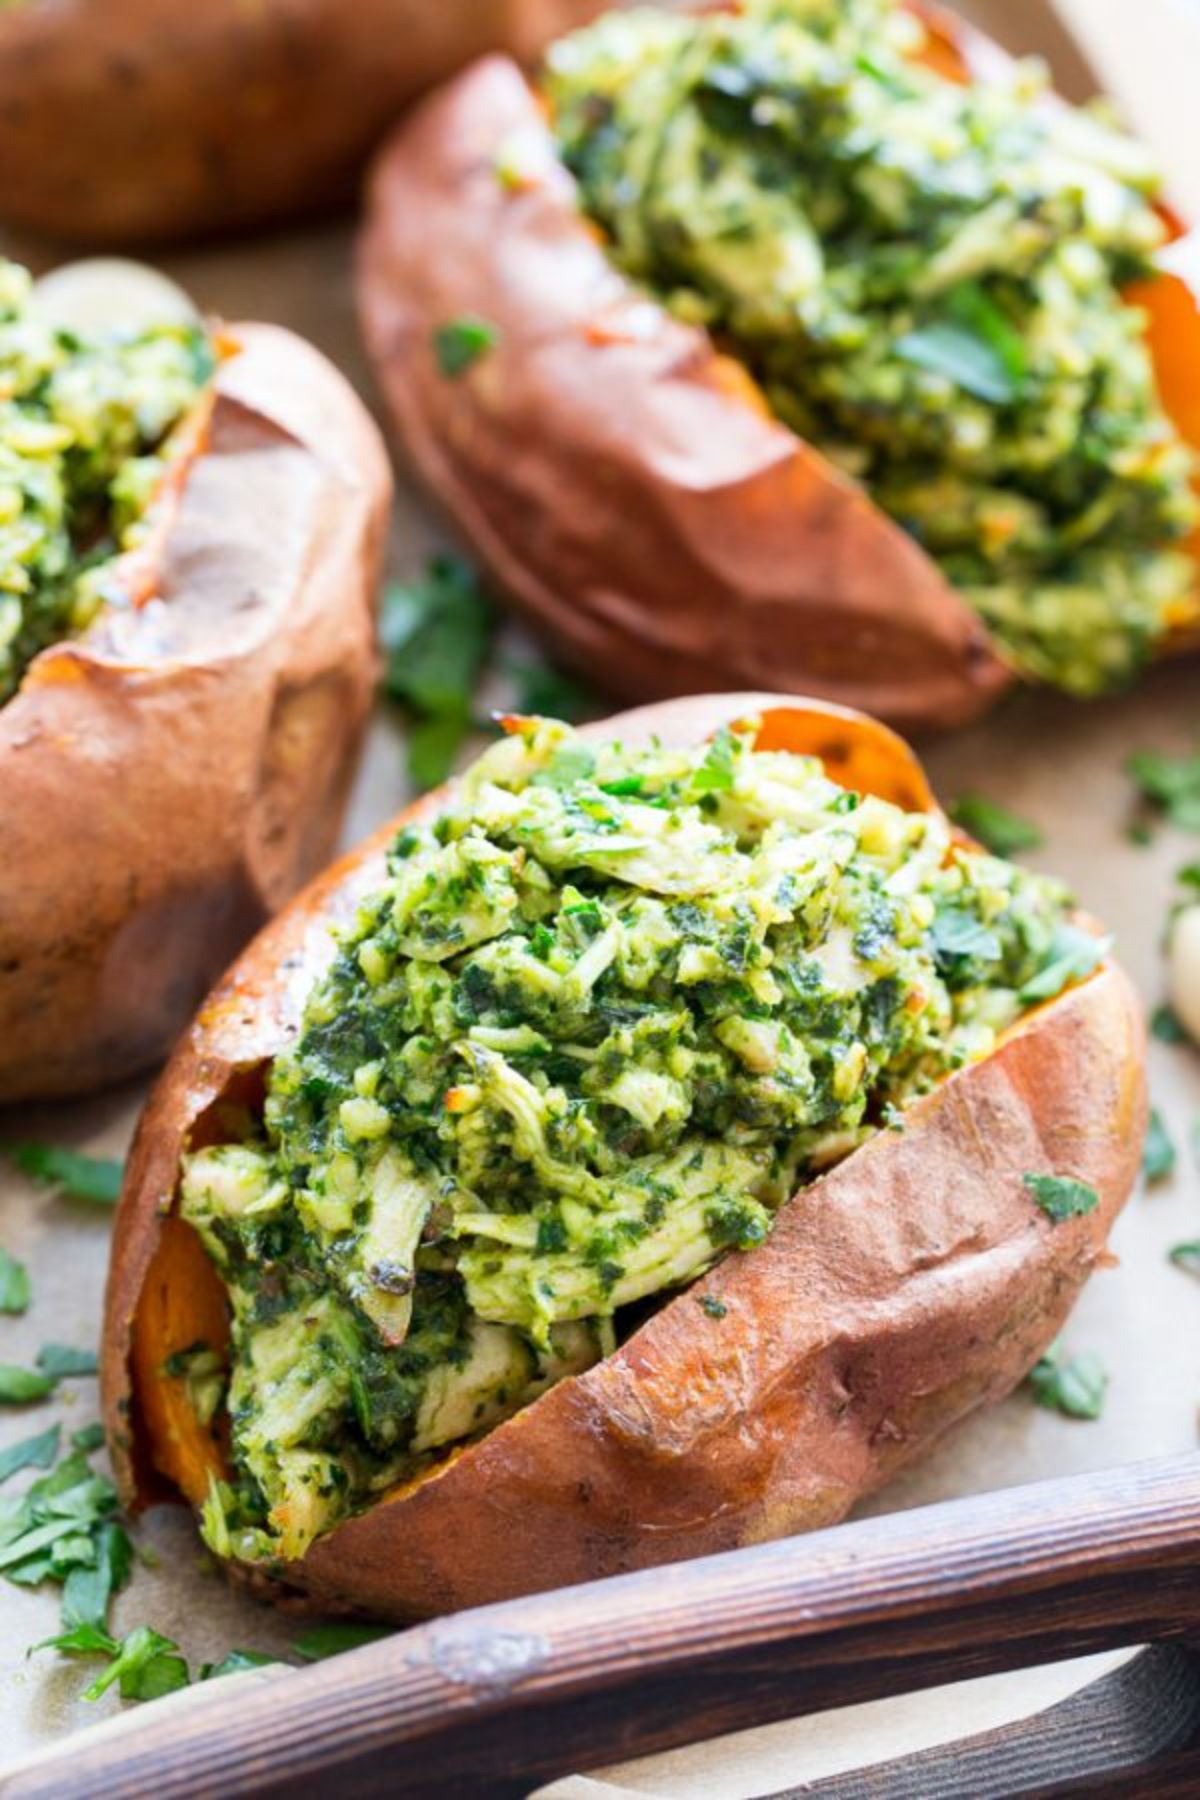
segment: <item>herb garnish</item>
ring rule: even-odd
[[[1178,1267],[1200,1278],[1200,1240],[1184,1241],[1174,1246],[1169,1251],[1169,1260]]]
[[[115,1204],[119,1197],[123,1175],[123,1166],[119,1161],[99,1158],[52,1145],[27,1142],[8,1147],[7,1154],[22,1172],[41,1185],[55,1189],[70,1197],[107,1205]]]
[[[1032,1194],[1037,1204],[1055,1224],[1092,1212],[1099,1205],[1099,1196],[1091,1186],[1073,1177],[1028,1173],[1023,1176],[1024,1185]]]
[[[292,1647],[295,1654],[305,1662],[319,1661],[392,1635],[388,1627],[352,1622],[331,1622],[311,1627],[295,1640]]]
[[[434,350],[440,371],[450,379],[458,378],[499,341],[498,328],[482,318],[472,315],[462,315],[437,328],[434,334]]]
[[[1156,1184],[1171,1176],[1176,1164],[1176,1149],[1159,1111],[1153,1107],[1149,1116],[1143,1152],[1143,1172],[1148,1184]]]
[[[1052,1346],[1031,1371],[1029,1380],[1036,1403],[1074,1418],[1096,1420],[1101,1414],[1109,1378],[1099,1356],[1087,1350],[1065,1361],[1058,1346]]]
[[[27,1310],[31,1296],[31,1290],[28,1272],[24,1265],[5,1250],[0,1249],[0,1312],[8,1314],[22,1314]]]
[[[1157,751],[1144,751],[1133,754],[1127,762],[1127,771],[1146,802],[1158,809],[1168,822],[1180,830],[1200,833],[1200,754],[1173,757]]]
[[[0,1484],[6,1481],[15,1473],[30,1467],[49,1468],[57,1456],[61,1428],[57,1423],[42,1432],[0,1450]]]
[[[1036,826],[1005,807],[977,793],[969,792],[963,794],[950,808],[951,819],[986,849],[997,856],[1010,859],[1022,851],[1038,848],[1043,842],[1043,835]]]
[[[0,1404],[23,1405],[46,1398],[56,1385],[54,1378],[42,1372],[32,1371],[14,1364],[0,1364]]]
[[[384,597],[379,636],[387,659],[383,686],[390,697],[406,704],[414,714],[408,745],[409,773],[415,785],[422,789],[439,785],[448,776],[458,751],[472,727],[472,699],[494,629],[493,613],[474,572],[464,561],[447,555],[431,559],[422,578],[390,587]]]
[[[1022,1005],[1029,1005],[1054,998],[1070,984],[1083,979],[1094,971],[1106,955],[1110,940],[1061,920],[1054,926],[1050,960],[1020,991],[1019,997]]]
[[[1162,1003],[1154,1010],[1150,1020],[1150,1033],[1158,1041],[1170,1044],[1180,1044],[1186,1041],[1186,1032],[1174,1009],[1167,1003]]]

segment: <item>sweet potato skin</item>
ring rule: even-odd
[[[909,1113],[904,1132],[885,1131],[786,1205],[763,1248],[732,1256],[657,1313],[606,1362],[560,1385],[486,1437],[317,1542],[286,1580],[317,1600],[403,1620],[831,1524],[973,1407],[1007,1394],[1058,1331],[1135,1179],[1145,1118],[1140,1009],[1124,974],[1108,961],[1092,979],[1027,1017],[987,1060],[953,1076]],[[130,1504],[161,1491],[164,1475],[198,1505],[222,1451],[172,1409],[161,1365],[171,1351],[193,1341],[212,1304],[185,1225],[169,1221],[182,1149],[208,1138],[220,1098],[246,1091],[266,1059],[294,1034],[309,985],[329,960],[328,921],[345,916],[378,878],[394,823],[321,878],[261,935],[214,993],[165,1073],[140,1127],[116,1224],[104,1333],[103,1402],[118,1479]],[[849,745],[856,775],[901,804],[930,804],[912,757],[872,723],[799,701],[765,713],[762,742],[806,750]],[[609,721],[605,729],[684,742],[773,701],[770,695],[735,695],[667,703]],[[1070,1172],[1097,1189],[1095,1212],[1054,1226],[1029,1196],[1023,1175]],[[716,1319],[697,1303],[707,1296],[726,1307]]]
[[[20,0],[0,12],[0,218],[8,225],[94,245],[177,239],[250,227],[289,216],[315,213],[351,199],[359,168],[403,104],[488,49],[503,49],[527,62],[551,39],[601,10],[602,0],[308,0],[204,0]]]
[[[750,377],[696,329],[683,325],[631,288],[576,209],[573,187],[526,80],[511,61],[489,57],[431,99],[390,139],[374,169],[359,256],[359,302],[364,334],[405,452],[507,594],[570,665],[618,696],[639,700],[739,684],[797,690],[857,707],[902,726],[960,724],[981,713],[1010,682],[973,614],[916,544],[822,457],[770,417]],[[442,373],[434,349],[435,330],[463,313],[479,314],[496,328],[497,343],[456,379]],[[502,185],[494,169],[502,145],[520,142],[521,188]]]
[[[374,602],[392,482],[378,433],[350,387],[315,350],[279,327],[231,327],[235,351],[218,369],[212,415],[159,544],[148,603],[104,612],[86,634],[39,655],[0,722],[0,1101],[76,1093],[119,1079],[159,1059],[229,957],[331,855],[375,680]]]

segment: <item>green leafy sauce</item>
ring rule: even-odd
[[[947,821],[845,791],[810,758],[754,751],[750,736],[728,730],[694,751],[592,743],[558,722],[527,720],[471,767],[438,817],[403,830],[390,851],[388,879],[339,933],[332,967],[309,996],[298,1041],[272,1063],[260,1133],[186,1158],[181,1203],[222,1272],[233,1304],[233,1346],[226,1398],[236,1478],[215,1488],[204,1516],[207,1539],[223,1555],[293,1558],[341,1517],[607,1353],[648,1302],[687,1285],[724,1255],[763,1243],[783,1202],[950,1072],[988,1053],[1048,969],[1060,987],[1086,971],[1082,957],[1062,955],[1068,900],[1056,883],[952,842]]]
[[[1139,311],[1121,302],[1120,286],[1146,272],[1164,231],[1150,202],[1155,174],[1139,148],[1091,113],[1045,102],[1041,72],[1025,63],[1008,84],[958,86],[918,63],[921,27],[891,0],[747,0],[736,9],[695,18],[644,10],[613,14],[554,46],[544,80],[557,134],[584,209],[604,228],[613,259],[684,319],[704,325],[756,375],[778,417],[817,445],[920,541],[981,615],[1009,660],[1025,675],[1088,696],[1128,681],[1166,630],[1194,607],[1192,560],[1172,546],[1193,525],[1192,459],[1160,405]]]
[[[124,599],[114,566],[119,553],[137,546],[149,507],[174,450],[176,430],[212,376],[214,361],[210,343],[202,328],[173,324],[86,340],[53,326],[40,316],[27,273],[17,265],[0,260],[0,705],[14,695],[30,662],[43,649],[86,628],[102,607]]]

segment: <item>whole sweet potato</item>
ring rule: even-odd
[[[638,290],[614,265],[594,225],[584,217],[538,97],[512,62],[488,58],[431,98],[388,141],[374,167],[359,255],[359,305],[365,336],[405,452],[503,590],[570,665],[615,694],[637,700],[742,683],[803,691],[866,709],[904,728],[957,726],[983,713],[1015,679],[984,625],[923,548],[824,456],[771,414],[755,381],[704,329],[684,323]],[[1169,273],[1130,296],[1150,312],[1150,341],[1163,402],[1186,440],[1200,444],[1200,307],[1184,279]],[[937,15],[928,54],[945,74],[985,73],[1006,59],[994,44]],[[471,366],[447,373],[437,334],[460,318],[485,320],[493,338]]]
[[[1024,1017],[987,1058],[955,1073],[907,1111],[903,1132],[883,1130],[784,1206],[765,1245],[726,1260],[656,1311],[613,1354],[332,1530],[278,1575],[321,1601],[405,1619],[752,1542],[833,1522],[973,1408],[1009,1393],[1060,1328],[1135,1178],[1144,1117],[1139,1010],[1124,973],[1107,959],[1089,979]],[[379,882],[394,823],[321,878],[257,939],[211,996],[162,1079],[141,1124],[118,1216],[107,1299],[102,1386],[111,1447],[125,1498],[135,1504],[174,1490],[199,1508],[222,1465],[221,1440],[200,1423],[167,1358],[200,1342],[218,1347],[228,1334],[224,1289],[195,1232],[172,1211],[184,1150],[220,1140],[229,1104],[258,1105],[266,1062],[295,1036],[307,991],[334,954],[329,928]],[[934,807],[921,771],[899,740],[867,719],[819,704],[745,694],[665,703],[605,723],[629,742],[695,743],[724,723],[762,709],[759,746],[821,755],[834,778],[917,811]],[[1032,1200],[1025,1174],[1067,1168],[1099,1196],[1093,1211],[1055,1223]]]
[[[392,481],[377,431],[349,386],[309,344],[272,325],[233,325],[191,456],[181,464],[148,544],[124,563],[133,605],[105,609],[83,635],[51,646],[34,660],[0,718],[0,1101],[80,1092],[121,1078],[161,1058],[216,974],[248,937],[331,855],[372,694],[375,671],[374,602]]]
[[[247,227],[290,215],[311,214],[350,198],[360,164],[403,104],[475,56],[496,48],[527,60],[549,39],[598,10],[586,0],[352,0],[209,0],[198,7],[179,0],[17,0],[0,8],[0,221],[34,231],[96,244],[171,239]]]

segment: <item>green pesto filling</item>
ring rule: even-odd
[[[0,259],[0,705],[14,695],[30,662],[41,650],[86,628],[102,607],[123,600],[113,568],[118,554],[137,545],[148,508],[172,454],[172,433],[190,411],[213,373],[213,352],[202,328],[175,324],[83,339],[43,320],[26,271]]]
[[[1194,523],[1191,456],[1162,412],[1140,313],[1120,301],[1120,285],[1145,272],[1164,231],[1150,202],[1155,176],[1141,150],[1091,113],[1044,102],[1040,72],[1023,64],[1009,85],[957,86],[913,61],[922,29],[890,0],[747,0],[701,20],[643,9],[609,16],[552,49],[545,80],[560,144],[587,212],[605,228],[614,259],[683,318],[709,327],[759,379],[776,414],[867,487],[881,506],[919,540],[982,616],[1008,658],[1026,676],[1091,696],[1131,679],[1171,624],[1189,613],[1195,571],[1174,544]]]
[[[1045,878],[951,843],[947,822],[843,790],[811,759],[752,750],[750,737],[726,731],[694,751],[590,745],[556,722],[531,720],[479,759],[433,823],[405,830],[390,851],[388,878],[339,936],[333,968],[309,996],[298,1041],[271,1066],[261,1133],[186,1158],[182,1206],[222,1271],[233,1303],[233,1349],[227,1401],[237,1479],[214,1490],[204,1522],[210,1544],[243,1557],[294,1557],[339,1518],[606,1353],[649,1301],[688,1284],[725,1254],[763,1243],[781,1203],[955,1069],[983,1055],[1021,1011],[1094,968],[1103,946],[1070,923],[1065,892]]]

